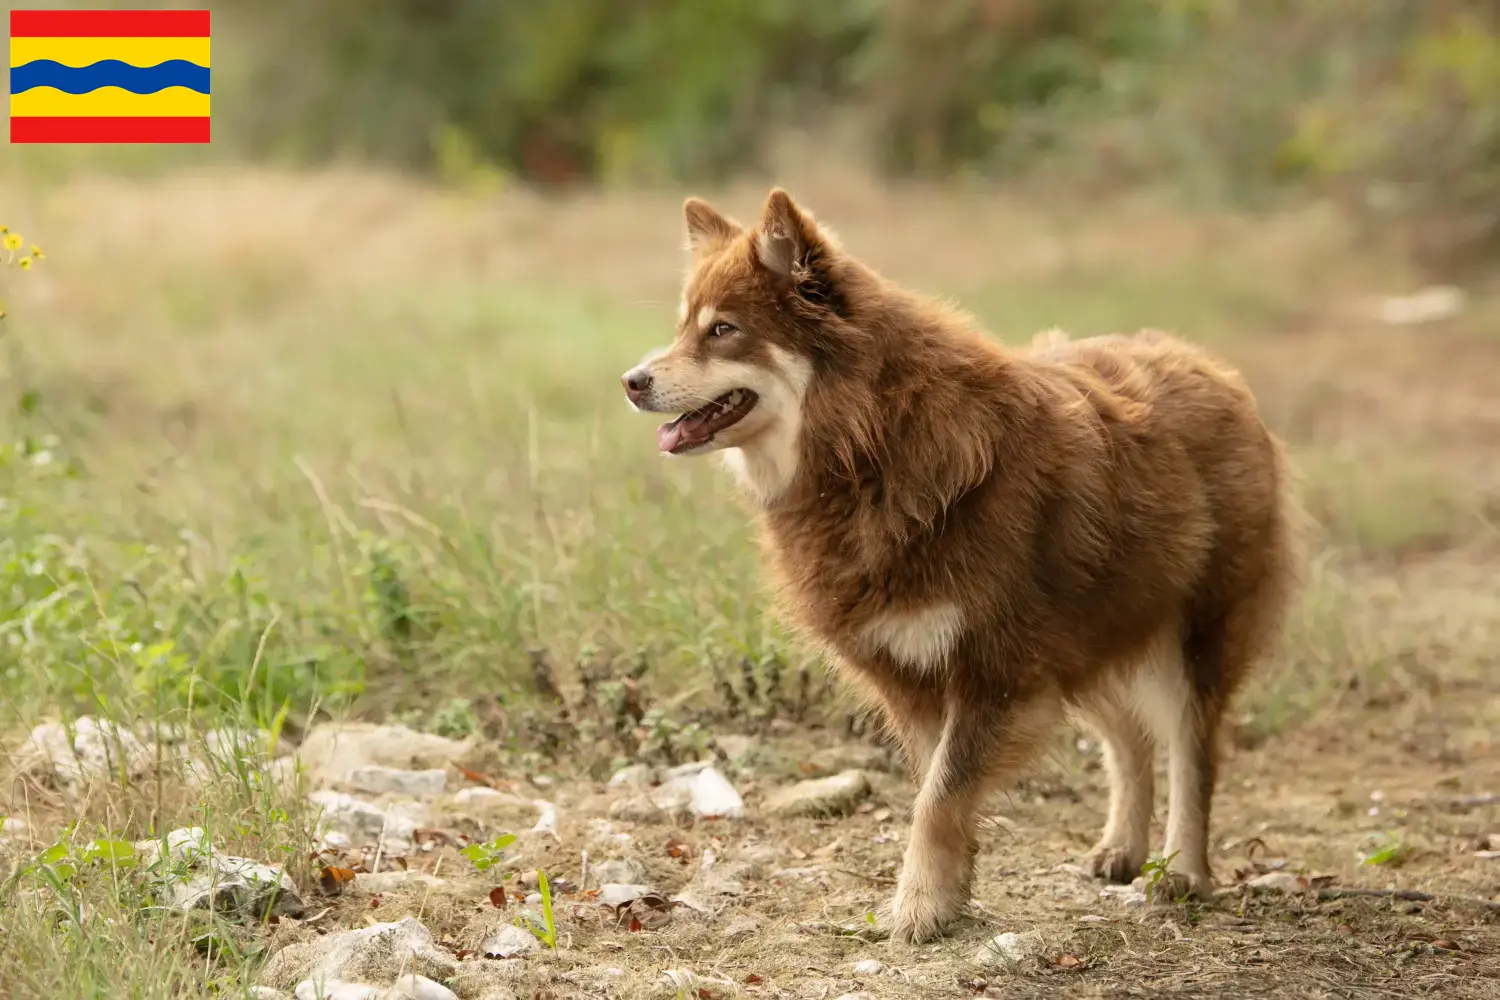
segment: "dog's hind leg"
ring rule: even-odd
[[[1128,883],[1139,875],[1150,850],[1150,827],[1153,810],[1153,747],[1149,732],[1136,714],[1132,694],[1115,684],[1096,691],[1072,710],[1077,720],[1097,734],[1102,741],[1110,794],[1107,820],[1100,839],[1084,859],[1084,867],[1090,874],[1114,883]]]
[[[1056,704],[1049,698],[978,700],[950,694],[946,701],[943,729],[915,803],[911,833],[892,907],[891,932],[893,939],[916,944],[933,938],[961,914],[969,899],[977,844],[976,833],[977,809],[994,779],[1012,776],[1029,760],[1056,717]]]

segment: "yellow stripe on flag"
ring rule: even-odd
[[[19,94],[12,94],[10,100],[11,117],[205,117],[210,115],[210,96],[181,87],[171,87],[154,94],[136,95],[117,87],[105,87],[82,95],[71,95],[50,87],[37,87]]]
[[[206,67],[210,66],[210,39],[206,37],[130,37],[108,38],[60,37],[12,37],[10,41],[10,67],[16,67],[39,59],[49,59],[70,67],[86,66],[100,61],[114,59],[136,66],[154,66],[170,60],[181,59]]]

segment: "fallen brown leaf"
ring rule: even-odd
[[[496,886],[489,891],[488,897],[491,903],[496,908],[505,909],[505,891],[503,887]]]

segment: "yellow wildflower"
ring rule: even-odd
[[[45,259],[45,254],[35,245],[31,245],[31,256],[38,260]]]
[[[29,257],[23,257],[18,262],[21,269],[26,270],[30,269],[32,265],[32,259]]]
[[[3,243],[4,249],[11,251],[21,248],[24,242],[23,238],[20,234],[7,232],[4,238]]]

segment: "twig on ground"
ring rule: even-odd
[[[840,867],[835,867],[835,870],[847,875],[877,884],[886,885],[893,885],[897,884],[897,879],[889,877],[872,874],[863,873]]]

